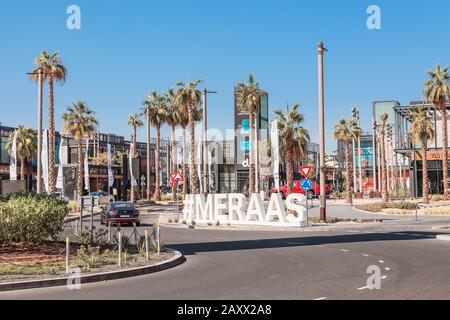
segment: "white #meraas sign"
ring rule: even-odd
[[[292,194],[288,196],[285,204],[280,194],[273,194],[266,209],[261,194],[253,194],[249,201],[247,201],[244,194],[211,194],[206,198],[200,194],[198,195],[187,195],[184,201],[183,219],[189,223],[194,220],[198,223],[210,223],[219,221],[224,223],[235,224],[269,225],[274,226],[290,226],[301,227],[306,226],[306,221],[305,208],[299,204],[306,199],[304,195],[298,194]]]

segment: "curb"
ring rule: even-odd
[[[84,284],[114,280],[139,276],[158,272],[172,268],[184,263],[187,260],[181,252],[169,249],[166,251],[175,253],[175,256],[169,260],[153,265],[124,270],[107,272],[82,276],[80,276],[80,284]],[[62,278],[48,279],[28,281],[14,282],[0,284],[0,291],[11,291],[29,289],[43,288],[59,286],[64,286],[74,278],[72,277],[64,277]]]
[[[444,235],[437,235],[436,239],[438,240],[445,241],[450,241],[450,235],[448,234]]]

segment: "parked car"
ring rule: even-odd
[[[89,196],[100,197],[109,196],[109,193],[104,191],[95,191],[97,192],[93,192],[89,193]]]
[[[131,225],[135,223],[137,227],[140,226],[140,211],[132,203],[128,202],[111,202],[102,210],[101,215],[101,224],[104,225],[130,224]]]
[[[318,196],[320,196],[320,185],[316,183],[313,183],[312,189],[310,191],[309,190],[307,195],[308,199],[312,199]],[[294,183],[293,193],[301,194],[306,195],[305,191],[300,187],[300,180],[295,180]],[[282,195],[283,198],[286,198],[288,194],[287,190],[287,186],[280,186],[279,190]],[[326,196],[331,194],[331,189],[330,185],[326,184],[325,187],[325,192]],[[274,188],[275,189],[272,189],[271,193],[278,193],[278,189]]]

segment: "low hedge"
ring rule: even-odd
[[[412,202],[402,201],[404,202],[399,202],[385,203],[381,202],[362,205],[360,205],[356,206],[357,209],[365,211],[377,213],[378,212],[382,212],[383,209],[393,209],[408,210],[412,211],[419,207],[418,206],[417,204]]]
[[[15,242],[34,243],[41,243],[47,240],[57,240],[63,230],[64,220],[69,211],[67,202],[50,195],[39,195],[34,192],[21,192],[14,193],[0,199],[0,243],[11,243]]]

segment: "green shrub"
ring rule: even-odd
[[[68,207],[67,202],[50,195],[39,195],[34,192],[21,192],[14,193],[0,199],[0,243],[24,242],[27,243],[40,243],[47,240],[57,240],[63,230],[64,220],[68,213]]]
[[[416,209],[418,206],[416,203],[403,201],[402,202],[398,202],[386,203],[381,202],[363,205],[360,205],[356,206],[357,209],[365,211],[377,213],[378,212],[382,212],[383,209],[392,209],[409,210],[411,211]]]
[[[431,197],[431,201],[435,202],[444,201],[445,199],[446,198],[442,195],[432,195]]]

